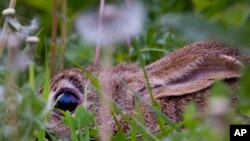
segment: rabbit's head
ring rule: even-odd
[[[146,66],[146,71],[154,99],[159,101],[161,105],[161,111],[174,121],[180,121],[182,116],[182,111],[188,102],[194,101],[201,110],[206,110],[207,104],[207,97],[210,92],[210,86],[217,80],[224,80],[231,86],[237,86],[237,81],[241,76],[240,69],[243,63],[237,59],[239,56],[236,50],[229,47],[222,43],[205,41],[201,41],[188,45],[169,54],[161,59]],[[54,108],[51,113],[49,120],[48,128],[62,137],[70,137],[69,129],[62,123],[63,116],[59,110],[70,111],[73,115],[77,106],[81,105],[85,106],[89,110],[95,109],[95,118],[98,124],[101,118],[100,112],[101,110],[100,105],[99,94],[86,75],[86,73],[79,69],[69,69],[61,72],[53,77],[50,83],[49,102]],[[136,65],[123,63],[111,68],[101,68],[92,66],[87,69],[90,74],[94,76],[99,81],[103,95],[108,97],[119,106],[122,112],[130,116],[135,112],[135,94],[145,101],[150,102],[150,97],[144,73],[142,69]],[[147,128],[152,131],[158,128],[154,112],[150,108],[150,106],[140,102]],[[129,128],[123,120],[117,114],[117,118],[121,125],[126,133]],[[118,130],[111,116],[109,121],[114,133]]]

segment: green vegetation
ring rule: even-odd
[[[140,0],[144,7],[145,11],[145,18],[143,30],[141,34],[131,39],[132,47],[128,49],[126,41],[112,45],[115,49],[110,62],[113,66],[122,62],[137,63],[142,67],[162,57],[177,48],[179,48],[186,44],[199,40],[217,40],[224,41],[239,49],[243,53],[250,53],[250,0],[245,0]],[[44,141],[45,133],[45,123],[48,117],[48,110],[46,104],[48,98],[50,70],[50,59],[52,20],[53,0],[18,0],[15,8],[18,21],[25,25],[29,25],[32,19],[36,17],[39,19],[39,27],[36,33],[40,40],[38,44],[34,50],[29,52],[30,60],[34,63],[26,69],[20,69],[12,65],[19,62],[13,62],[9,49],[5,48],[0,59],[0,141],[15,140],[27,141],[32,140]],[[241,80],[241,88],[236,90],[231,90],[221,82],[216,83],[213,87],[213,91],[210,102],[215,102],[222,99],[226,101],[231,101],[227,94],[231,91],[236,91],[239,95],[240,104],[234,107],[230,105],[218,115],[211,113],[207,115],[200,115],[196,112],[196,108],[192,103],[186,107],[183,121],[175,124],[171,124],[166,116],[159,112],[159,107],[155,101],[153,109],[157,115],[158,122],[161,126],[161,131],[154,133],[149,133],[146,129],[140,114],[136,114],[133,118],[123,117],[131,127],[131,136],[127,137],[121,131],[111,139],[114,141],[129,140],[133,141],[138,140],[153,140],[176,141],[188,139],[194,141],[225,141],[229,140],[229,124],[250,124],[250,69],[247,67],[242,70],[244,74]],[[91,9],[98,10],[99,5],[99,1],[95,0],[68,0],[67,9],[67,15],[63,15],[59,12],[59,30],[61,27],[63,18],[66,18],[66,22],[68,31],[66,41],[66,47],[64,53],[59,47],[63,44],[59,38],[56,48],[57,55],[64,57],[63,68],[69,68],[82,66],[86,67],[94,61],[95,51],[95,45],[88,43],[75,33],[74,26],[74,20],[81,10]],[[95,139],[99,136],[92,112],[88,112],[82,107],[78,107],[74,118],[69,112],[65,113],[64,123],[69,126],[72,136],[72,141],[82,141]],[[0,11],[8,7],[9,0],[2,0],[0,4]],[[17,50],[24,52],[31,47],[22,41],[22,47]],[[97,81],[90,75],[88,75],[96,87],[100,87]],[[112,103],[112,113],[119,112],[119,109]],[[38,91],[41,86],[44,86],[43,96],[38,95]],[[110,0],[106,3],[120,4],[118,0]],[[58,140],[52,134],[51,139]],[[4,18],[1,18],[1,23],[3,23]],[[140,109],[138,105],[138,113],[140,113]],[[63,0],[59,0],[60,5]]]

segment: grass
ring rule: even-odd
[[[190,140],[213,140],[215,141],[228,140],[229,134],[228,129],[230,124],[249,124],[249,113],[250,109],[249,100],[249,87],[250,81],[249,76],[249,67],[243,70],[244,74],[241,81],[241,88],[237,91],[240,93],[239,98],[242,101],[235,107],[228,107],[220,116],[214,115],[205,116],[198,113],[193,103],[189,104],[184,113],[184,117],[183,122],[177,123],[172,123],[168,118],[168,117],[160,112],[158,103],[152,99],[153,104],[143,101],[135,91],[127,86],[130,91],[137,97],[137,103],[143,103],[151,107],[156,114],[161,130],[155,133],[150,133],[146,128],[141,112],[140,105],[136,104],[137,110],[132,117],[122,114],[119,106],[115,102],[111,102],[111,110],[112,114],[120,114],[125,121],[131,126],[131,132],[130,136],[127,136],[121,131],[110,139],[114,141],[123,140],[156,140],[154,141],[162,140],[181,140],[186,138]],[[33,79],[32,81],[28,81],[20,87],[17,88],[11,96],[8,92],[7,96],[16,99],[15,112],[15,117],[8,115],[11,113],[8,110],[9,102],[2,100],[0,102],[0,109],[4,112],[0,116],[0,140],[13,140],[13,133],[18,135],[18,140],[36,140],[43,141],[45,136],[45,124],[49,111],[45,106],[48,98],[49,88],[49,73],[48,60],[46,56],[44,79],[44,85],[43,98],[37,94],[33,87],[35,86],[33,81],[34,73],[33,66],[28,72],[31,74],[27,76],[27,80]],[[65,113],[64,123],[69,126],[72,136],[71,140],[76,141],[83,141],[97,139],[99,136],[98,126],[96,124],[94,117],[94,111],[90,112],[83,107],[79,106],[76,110],[74,117],[68,112]],[[214,99],[222,97],[217,93],[224,93],[223,97],[229,98],[227,94],[228,88],[222,83],[215,83],[212,95]],[[71,60],[74,65],[80,68],[85,72],[86,76],[90,79],[93,86],[102,94],[98,80],[83,67],[76,62]],[[135,47],[135,51],[143,68],[145,67],[140,50]],[[10,119],[15,120],[15,124],[9,124]],[[16,127],[15,133],[11,130],[11,126]],[[216,122],[223,123],[222,125],[213,125],[213,123],[218,123]],[[59,139],[57,137],[52,135],[52,139],[57,140]],[[144,76],[147,81],[147,75],[145,70],[144,72]],[[136,40],[132,43],[136,47]],[[126,83],[121,81],[126,87]],[[149,86],[148,84],[148,90],[151,91]],[[181,127],[185,127],[184,129],[180,130]]]
[[[110,63],[114,65],[122,62],[135,63],[139,64],[143,71],[152,103],[145,101],[132,89],[127,84],[121,80],[120,81],[135,97],[136,111],[131,118],[121,112],[121,107],[113,101],[110,101],[110,111],[112,116],[119,114],[128,124],[131,128],[129,136],[120,131],[115,135],[111,137],[112,141],[130,140],[131,141],[141,140],[170,141],[188,140],[197,141],[203,140],[224,141],[229,140],[229,124],[250,124],[250,68],[246,67],[242,69],[243,75],[241,80],[239,89],[232,90],[226,86],[223,82],[216,82],[212,88],[211,98],[209,98],[209,104],[221,100],[230,101],[230,91],[234,91],[238,94],[240,102],[235,106],[229,106],[219,114],[208,113],[200,114],[192,102],[185,108],[183,121],[178,123],[174,123],[165,115],[160,110],[160,106],[153,98],[153,94],[149,84],[148,76],[144,67],[148,64],[159,59],[173,50],[193,41],[203,39],[213,39],[212,36],[234,45],[239,46],[239,50],[249,49],[250,43],[245,37],[250,37],[249,26],[249,10],[243,8],[240,12],[237,7],[248,5],[244,0],[235,2],[229,1],[224,1],[216,8],[210,8],[215,5],[210,2],[206,5],[202,5],[202,0],[195,0],[193,7],[187,7],[191,1],[185,2],[168,0],[168,4],[161,1],[143,1],[148,10],[147,23],[142,35],[132,39],[132,47],[128,49],[126,43],[116,44]],[[0,60],[0,141],[18,140],[23,141],[32,140],[45,141],[45,136],[46,124],[50,110],[47,106],[49,94],[50,67],[49,64],[50,60],[48,57],[50,53],[49,42],[50,33],[46,34],[48,27],[45,27],[44,21],[51,21],[51,16],[47,19],[44,11],[50,11],[45,8],[49,6],[45,6],[32,11],[43,11],[41,26],[45,30],[39,33],[41,41],[33,55],[35,59],[28,69],[21,71],[12,71],[8,65],[15,62],[8,62],[8,51],[5,49]],[[68,47],[64,50],[64,64],[65,68],[69,68],[76,67],[82,69],[85,74],[91,82],[100,95],[103,95],[98,79],[88,72],[85,67],[93,62],[95,49],[77,36],[69,29],[68,35],[63,44]],[[73,117],[69,112],[64,112],[65,116],[63,121],[70,129],[72,135],[71,140],[76,141],[85,141],[98,139],[100,135],[100,131],[94,118],[94,111],[87,111],[85,107],[78,106]],[[150,132],[146,129],[144,120],[142,114],[140,102],[152,108],[156,115],[160,130],[156,132]],[[231,21],[229,13],[233,13],[243,18]],[[26,5],[33,5],[27,0],[24,3],[24,9],[33,9]],[[73,7],[80,4],[68,3],[69,10]],[[60,140],[55,135],[51,134],[51,140]],[[38,90],[43,86],[43,91],[42,95],[38,95]],[[90,5],[95,2],[86,2],[85,5]],[[28,15],[33,12],[22,11]],[[73,16],[76,12],[69,11]],[[227,12],[219,11],[223,8]],[[193,32],[190,35],[190,28]],[[118,126],[120,126],[116,118]]]

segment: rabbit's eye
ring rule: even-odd
[[[73,112],[75,110],[79,103],[79,98],[76,97],[72,92],[68,91],[62,91],[58,96],[56,99],[56,101],[55,108],[65,111],[67,110],[71,112]]]

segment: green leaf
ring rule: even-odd
[[[248,66],[243,69],[243,75],[241,81],[240,98],[239,109],[242,113],[248,117],[250,117],[250,89],[250,67]]]
[[[214,5],[216,1],[212,0],[192,0],[193,3],[196,11],[199,12],[200,12]]]
[[[45,139],[45,131],[41,130],[35,132],[35,136],[36,136],[38,141],[44,141]]]
[[[98,129],[95,127],[91,128],[89,130],[89,136],[92,138],[97,138],[99,134]]]
[[[170,29],[178,35],[188,40],[203,40],[207,39],[212,40],[217,40],[224,41],[230,44],[234,44],[239,46],[242,47],[246,47],[250,45],[250,41],[246,38],[249,36],[243,34],[247,34],[238,29],[234,27],[229,27],[221,25],[219,22],[212,21],[201,16],[193,13],[188,13],[190,14],[169,14],[161,17],[161,18],[158,23],[162,26],[162,30],[164,30],[169,31]]]
[[[189,103],[186,107],[184,111],[183,120],[184,125],[189,129],[193,130],[197,127],[198,121],[195,115],[197,114],[197,110],[194,103]]]
[[[64,116],[65,116],[63,119],[64,124],[68,126],[70,130],[71,136],[71,140],[74,141],[78,141],[78,136],[76,131],[77,131],[78,124],[75,118],[71,116],[73,115],[69,114],[71,113],[67,111],[66,112]]]
[[[155,30],[152,26],[151,28],[149,28],[146,39],[147,45],[149,47],[151,47],[153,43],[154,39],[154,36]]]
[[[120,130],[121,131],[117,131],[119,132],[114,136],[111,138],[111,141],[127,141],[127,139],[123,132]]]
[[[211,94],[212,92],[212,96],[225,96],[229,93],[228,88],[224,83],[220,81],[217,81],[213,84]]]
[[[49,70],[48,57],[47,46],[45,46],[45,74],[43,90],[43,95],[42,95],[44,100],[48,100],[49,96],[50,88],[50,74]]]
[[[243,24],[244,20],[246,20],[246,22],[249,15],[249,6],[245,4],[241,3],[243,4],[236,4],[229,7],[225,10],[221,12],[216,13],[213,17],[213,19],[215,19],[220,21],[229,25],[236,26]]]
[[[131,141],[136,141],[137,127],[136,122],[134,120],[131,122],[131,126],[132,126],[130,131],[130,135]]]
[[[53,5],[53,0],[47,0],[39,1],[29,0],[25,0],[25,2],[29,4],[31,6],[38,9],[45,11],[50,11],[52,9]]]

